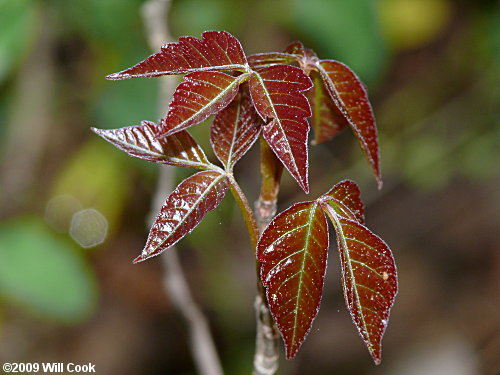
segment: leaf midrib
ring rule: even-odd
[[[227,167],[230,171],[232,168],[232,163],[233,151],[237,138],[238,127],[241,110],[241,105],[242,105],[241,101],[241,97],[240,96],[240,101],[238,102],[237,109],[234,126],[233,129],[233,134],[232,139],[230,144],[230,148],[228,154]]]
[[[189,217],[194,210],[198,207],[200,203],[209,193],[213,188],[225,175],[219,173],[219,174],[213,181],[205,190],[199,197],[192,206],[190,210],[187,211],[182,220],[180,220],[174,228],[166,238],[147,255],[149,255],[153,253],[159,249],[174,233],[176,233],[180,226],[185,222],[187,217]],[[203,171],[198,173],[204,173]],[[219,172],[214,172],[217,173]],[[195,176],[197,175],[192,175]]]
[[[356,305],[363,325],[363,329],[367,336],[367,340],[370,344],[369,347],[370,351],[374,350],[369,331],[368,332],[367,326],[361,304],[358,289],[357,291],[356,279],[354,275],[354,272],[351,266],[351,260],[348,247],[345,238],[341,223],[336,212],[333,209],[328,211],[332,214],[331,216],[334,222],[334,226],[336,227],[337,231],[337,236],[340,240],[345,251],[345,255],[347,263],[347,267],[352,280],[353,280],[352,285],[353,291],[355,295],[356,301]]]
[[[222,90],[213,98],[205,105],[195,112],[189,117],[185,120],[179,123],[173,128],[168,131],[164,134],[159,137],[163,138],[170,135],[175,134],[175,130],[183,129],[186,127],[185,124],[192,120],[195,117],[199,115],[205,111],[211,106],[218,102],[219,100],[233,88],[241,83],[245,79],[248,77],[245,73],[237,77],[229,77],[235,79],[231,83]],[[219,87],[214,85],[211,82],[203,81],[212,85],[215,87]]]
[[[187,165],[193,167],[197,167],[205,169],[211,169],[211,162],[199,162],[188,159],[184,159],[170,156],[164,153],[155,152],[148,148],[139,146],[138,144],[129,143],[121,140],[117,138],[113,139],[112,137],[105,135],[105,137],[118,143],[125,147],[134,151],[142,153],[163,160],[175,162],[179,164]],[[206,161],[206,156],[200,148],[196,148],[198,156],[202,161],[201,155]],[[134,134],[134,138],[138,139]]]
[[[283,127],[280,119],[275,110],[274,104],[271,98],[263,79],[259,73],[255,72],[254,73],[258,80],[262,88],[263,88],[264,94],[269,103],[274,117],[273,118],[278,125],[286,141],[287,148],[289,152],[293,155],[292,149],[288,140],[287,135]],[[291,158],[295,172],[300,176],[300,171],[299,173],[298,167],[295,161],[295,156]]]
[[[317,203],[313,203],[310,209],[308,220],[308,228],[307,232],[305,236],[305,241],[306,245],[303,250],[303,257],[301,266],[300,270],[299,283],[298,281],[299,288],[296,299],[295,307],[294,322],[292,338],[292,344],[294,344],[297,331],[298,318],[299,312],[299,303],[300,297],[302,293],[302,289],[306,287],[301,284],[303,284],[302,280],[303,278],[306,259],[309,253],[309,249],[310,243],[309,238],[311,237],[312,219],[316,210]]]
[[[375,163],[370,150],[370,149],[363,136],[359,128],[352,118],[348,111],[346,106],[333,82],[330,78],[327,71],[323,67],[319,61],[316,66],[324,80],[327,81],[327,88],[334,93],[330,96],[335,104],[340,110],[347,120],[349,124],[357,136],[358,140],[361,142],[362,148],[365,153],[369,159],[371,164]]]

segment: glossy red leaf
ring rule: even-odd
[[[165,164],[198,168],[201,169],[207,169],[211,164],[207,159],[202,149],[191,136],[187,131],[182,131],[168,137],[160,139],[157,137],[158,125],[148,121],[143,121],[140,126],[133,126],[116,129],[101,129],[91,128],[95,133],[125,152],[130,155],[147,161]]]
[[[285,53],[274,52],[272,53],[263,53],[251,55],[247,57],[249,65],[252,69],[256,70],[278,64],[289,64],[297,60],[296,59],[295,56]]]
[[[165,120],[161,125],[161,136],[168,136],[193,125],[197,124],[206,119],[211,115],[218,112],[228,105],[237,94],[240,83],[245,79],[245,74],[235,77],[219,72],[204,72],[193,72],[184,77],[184,82],[179,85],[176,89]]]
[[[332,220],[335,228],[341,263],[344,297],[352,318],[376,365],[381,362],[381,341],[387,326],[391,307],[398,289],[397,274],[394,260],[391,250],[384,241],[374,234],[363,225],[358,222],[338,215],[329,204],[321,203]]]
[[[357,138],[364,153],[368,160],[380,188],[382,185],[379,162],[379,154],[377,130],[372,108],[368,99],[367,91],[359,79],[350,68],[339,62],[331,60],[321,60],[316,65],[333,101],[353,130]]]
[[[364,206],[360,196],[360,189],[354,181],[348,180],[343,180],[332,187],[330,191],[323,195],[319,200],[324,201],[330,204],[337,214],[343,217],[354,220],[364,225]]]
[[[255,72],[251,77],[249,83],[252,100],[258,112],[264,121],[271,120],[263,127],[263,135],[277,156],[296,180],[304,191],[308,193],[308,157],[307,138],[309,130],[309,125],[306,119],[311,113],[309,103],[302,92],[311,88],[312,82],[303,72],[300,68],[286,65],[274,65]]]
[[[143,61],[128,69],[107,76],[107,79],[115,80],[139,77],[153,77],[165,75],[180,74],[203,70],[245,70],[247,62],[244,52],[239,41],[229,33],[225,31],[208,31],[203,33],[201,40],[193,37],[181,37],[177,43],[170,43],[163,46],[160,52],[152,55]]]
[[[159,254],[173,245],[183,237],[194,229],[201,221],[207,212],[213,210],[219,205],[226,193],[228,188],[228,181],[224,174],[214,171],[203,171],[189,177],[179,184],[175,190],[168,196],[157,217],[150,231],[145,247],[140,255],[132,262],[137,263]]]
[[[256,112],[247,91],[241,91],[229,105],[215,116],[211,129],[210,140],[214,151],[218,159],[225,165],[227,169],[231,169],[234,165],[250,148],[259,136],[261,129],[262,121]]]
[[[311,123],[315,136],[313,144],[320,144],[329,141],[348,125],[347,121],[340,112],[331,98],[323,83],[320,75],[315,71],[311,71],[311,75],[314,85],[312,89],[307,92],[307,96],[311,105],[312,112]]]
[[[257,256],[261,264],[261,280],[266,289],[267,298],[270,310],[282,336],[285,344],[287,359],[293,358],[310,330],[314,319],[319,311],[323,288],[327,259],[327,251],[329,243],[328,234],[328,227],[325,215],[317,202],[302,202],[294,205],[274,218],[262,234],[257,246]]]

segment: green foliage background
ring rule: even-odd
[[[499,241],[498,234],[498,178],[500,26],[496,1],[408,0],[254,0],[172,0],[168,21],[172,36],[200,35],[203,30],[224,29],[239,37],[247,54],[280,50],[297,38],[324,58],[336,59],[351,66],[368,86],[378,123],[385,188],[379,193],[352,134],[346,131],[327,145],[310,148],[312,196],[324,192],[342,178],[352,178],[362,186],[369,225],[393,247],[401,277],[401,288],[385,340],[383,368],[373,368],[342,304],[336,254],[331,255],[324,304],[310,336],[296,360],[282,363],[281,374],[396,374],[399,368],[410,368],[413,359],[430,364],[433,353],[420,350],[424,346],[443,348],[442,341],[469,354],[472,359],[464,365],[464,356],[453,357],[458,368],[494,375],[499,370],[500,320],[490,301],[498,300]],[[89,127],[115,128],[158,119],[158,80],[150,79],[109,82],[103,76],[132,65],[149,55],[140,10],[143,0],[0,0],[0,317],[0,361],[5,362],[91,361],[102,374],[194,374],[186,331],[161,287],[162,272],[156,259],[133,267],[130,262],[144,246],[150,203],[158,167],[127,157],[90,133]],[[249,373],[253,349],[254,262],[238,211],[229,198],[178,246],[181,257],[197,301],[207,313],[227,374]],[[84,250],[69,235],[73,213],[92,207],[103,214],[109,225],[103,245]],[[251,201],[257,197],[258,154],[254,149],[241,162],[236,172]],[[305,198],[288,176],[284,177],[280,209]],[[207,149],[208,126],[199,125],[192,133]],[[177,180],[190,171],[178,171]]]

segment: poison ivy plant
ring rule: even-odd
[[[314,319],[318,312],[322,294],[328,247],[328,231],[325,213],[330,219],[335,229],[341,265],[344,295],[348,308],[360,334],[377,364],[381,362],[381,340],[387,326],[389,315],[397,290],[397,275],[393,256],[388,246],[377,236],[364,226],[363,207],[357,185],[351,181],[342,181],[336,185],[327,193],[314,201],[298,203],[278,215],[263,232],[257,247],[257,256],[262,265],[261,270],[261,280],[266,289],[269,306],[284,339],[288,358],[293,358],[311,328]]]
[[[265,204],[272,204],[277,198],[282,163],[304,191],[308,194],[308,147],[309,119],[315,134],[314,144],[320,144],[330,140],[347,126],[352,129],[373,172],[380,189],[382,185],[376,124],[366,89],[357,76],[345,65],[335,60],[322,60],[299,42],[292,43],[284,52],[258,54],[247,57],[237,39],[226,31],[206,31],[201,38],[181,37],[179,42],[164,45],[159,52],[132,67],[106,77],[112,80],[180,74],[185,74],[183,82],[176,88],[166,116],[158,124],[144,120],[141,125],[109,130],[92,129],[99,135],[130,155],[150,162],[196,168],[200,171],[181,182],[167,198],[150,231],[145,248],[133,263],[137,263],[162,253],[194,229],[208,212],[215,209],[230,189],[242,211],[256,256],[260,289],[285,343],[287,358],[293,358],[304,341],[320,308],[329,244],[328,217],[335,228],[341,265],[344,298],[353,320],[375,363],[381,362],[381,342],[397,290],[397,276],[394,259],[388,246],[364,225],[364,209],[357,185],[351,181],[341,181],[325,194],[315,200],[295,204],[275,217],[263,231],[259,232],[256,218],[233,173],[234,166],[260,136],[262,150],[261,171],[262,175],[261,198],[266,197]],[[211,163],[187,129],[205,120],[215,114],[210,133],[211,146],[223,167]]]

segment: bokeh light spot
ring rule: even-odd
[[[100,212],[92,208],[77,211],[73,216],[69,233],[72,238],[83,248],[91,248],[103,243],[107,235],[108,227],[108,221]]]

